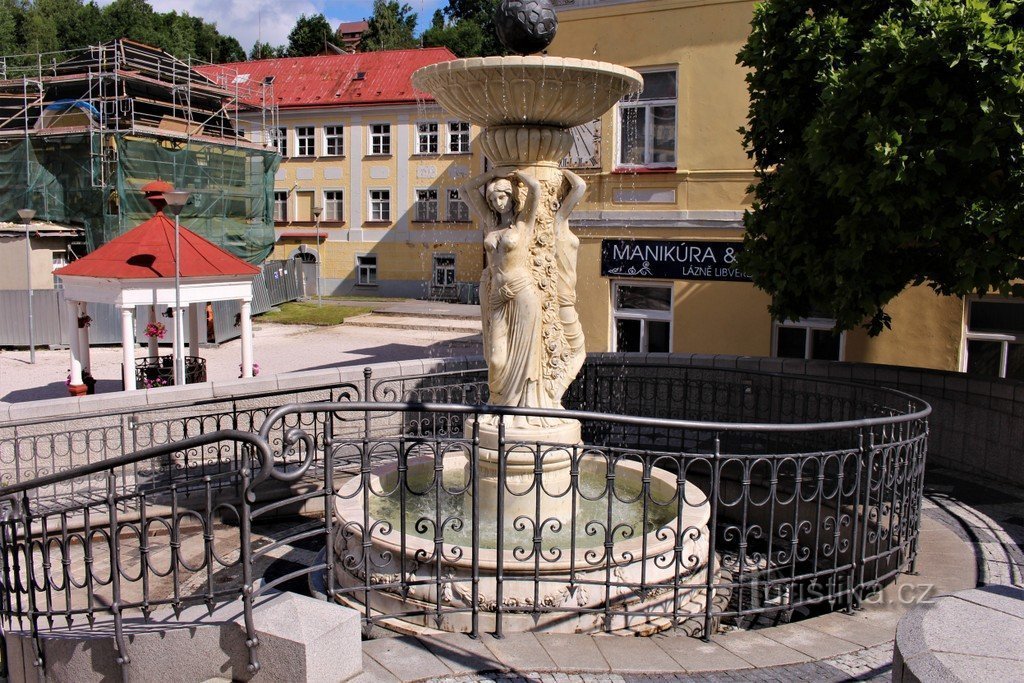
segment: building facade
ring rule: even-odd
[[[581,239],[579,266],[579,306],[590,352],[605,350],[747,355],[831,359],[927,367],[1024,379],[1024,301],[991,297],[980,300],[938,296],[926,287],[910,287],[889,304],[894,328],[873,339],[860,329],[834,335],[832,319],[818,318],[778,323],[767,314],[770,298],[731,266],[743,234],[742,216],[752,202],[747,190],[755,178],[737,129],[745,124],[748,106],[744,69],[736,64],[736,55],[746,40],[755,2],[730,0],[581,0],[559,9],[560,28],[549,54],[612,62],[636,69],[646,78],[643,92],[578,132],[577,147],[568,161],[587,182],[590,190],[574,215],[573,228]]]
[[[352,294],[473,300],[482,265],[482,240],[465,203],[458,198],[458,187],[484,167],[482,157],[472,151],[476,128],[446,115],[428,96],[411,88],[411,74],[422,66],[455,58],[444,48],[264,60],[228,65],[250,80],[273,81],[279,120],[267,139],[260,139],[256,120],[250,138],[277,150],[282,156],[274,191],[276,242],[272,258],[299,258],[319,265],[323,294]],[[307,282],[306,292],[316,292],[316,284]]]

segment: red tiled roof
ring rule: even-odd
[[[246,83],[261,82],[268,76],[274,76],[273,94],[280,108],[317,107],[343,105],[376,105],[394,103],[408,103],[434,99],[426,93],[414,89],[411,84],[411,74],[421,67],[454,59],[455,55],[448,48],[431,48],[259,60],[197,67],[198,71],[215,80],[220,70],[224,70],[234,78],[245,79]],[[360,80],[356,78],[359,73],[365,74]]]
[[[121,279],[174,278],[174,221],[160,212],[132,230],[114,239],[87,255],[56,271],[54,275]],[[258,269],[208,241],[181,225],[180,230],[180,277],[245,276],[258,274]]]

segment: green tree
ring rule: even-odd
[[[465,20],[452,23],[446,22],[441,11],[437,10],[433,17],[431,26],[421,36],[424,47],[446,47],[459,57],[485,56],[493,53],[487,51],[487,37],[481,27],[474,20]]]
[[[375,51],[414,48],[420,43],[414,36],[416,21],[416,16],[411,6],[405,3],[400,3],[396,0],[374,0],[373,15],[368,19],[368,29],[363,35],[359,45],[360,51]]]
[[[127,38],[150,45],[159,45],[161,41],[162,19],[145,0],[116,0],[102,9],[106,26],[105,33],[107,39]]]
[[[25,48],[31,53],[46,53],[58,51],[61,47],[59,39],[57,23],[55,19],[37,6],[32,6],[26,11],[21,30]]]
[[[286,50],[283,46],[279,47],[274,47],[268,43],[257,41],[253,46],[249,55],[249,60],[255,60],[280,57],[285,56]]]
[[[493,17],[500,0],[449,0],[443,12],[451,32],[441,37],[442,41],[438,43],[447,47],[460,56],[481,56],[500,55],[506,52],[497,35]],[[446,37],[448,42],[443,42]]]
[[[238,62],[246,60],[246,54],[243,48],[237,39],[231,36],[220,35],[218,40],[217,55],[216,61],[219,63],[230,62]]]
[[[940,294],[959,295],[993,290],[1021,296],[1024,288],[1024,148],[1024,3],[1006,0],[892,0],[827,1],[775,0],[756,6],[751,33],[737,60],[749,69],[750,110],[743,136],[758,176],[740,264],[773,299],[771,311],[779,319],[804,317],[813,311],[827,312],[842,330],[863,324],[875,335],[891,323],[884,306],[909,284],[926,284]]]
[[[289,35],[288,40],[287,55],[293,57],[318,55],[324,53],[325,43],[337,44],[337,39],[334,31],[323,14],[306,16],[301,14]]]
[[[23,35],[20,29],[20,25],[23,20],[23,14],[20,7],[15,4],[14,0],[0,0],[0,54],[7,55],[12,55],[24,52],[24,44],[18,37]]]

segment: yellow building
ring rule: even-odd
[[[263,122],[253,118],[250,137],[278,150],[283,158],[275,183],[275,228],[278,240],[271,258],[299,257],[320,264],[323,293],[468,299],[474,294],[482,265],[481,236],[456,190],[468,177],[482,171],[482,158],[470,151],[477,129],[446,115],[428,96],[411,88],[411,74],[422,66],[455,58],[447,49],[437,48],[265,60],[227,65],[246,80],[272,81],[278,118],[267,141],[257,139]],[[316,292],[316,283],[307,282],[306,292]]]
[[[751,206],[747,189],[755,178],[738,130],[746,121],[748,102],[743,70],[735,60],[748,34],[755,2],[728,0],[578,0],[572,5],[559,8],[560,27],[548,54],[605,61],[628,66],[642,73],[646,84],[639,98],[623,103],[577,135],[577,147],[569,161],[590,187],[571,224],[581,239],[579,274],[580,313],[590,351],[612,350],[820,358],[929,367],[1024,379],[1024,302],[985,297],[984,302],[937,296],[928,287],[911,287],[889,305],[894,328],[873,339],[860,329],[835,336],[831,319],[817,318],[779,324],[766,312],[770,299],[730,265],[743,234],[742,213]]]

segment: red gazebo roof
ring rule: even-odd
[[[54,272],[57,276],[79,276],[116,279],[174,278],[174,221],[160,211],[154,216],[128,232],[114,239],[87,255]],[[180,277],[252,276],[258,273],[259,269],[213,244],[181,225],[180,230]]]

